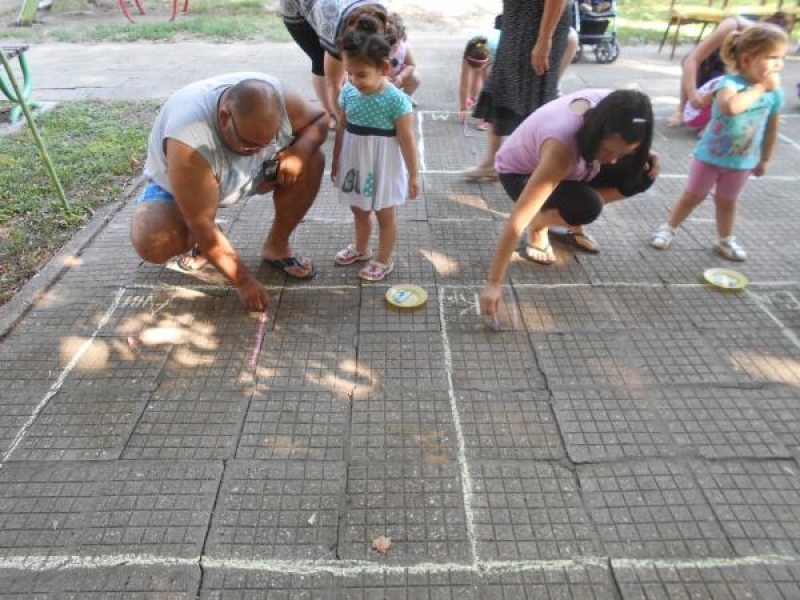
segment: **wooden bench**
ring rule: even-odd
[[[728,0],[722,0],[715,5],[714,0],[692,4],[682,2],[678,0],[671,0],[669,10],[667,26],[662,37],[659,47],[660,53],[668,37],[671,27],[675,27],[672,39],[670,59],[674,57],[680,31],[682,25],[691,24],[699,24],[703,25],[696,40],[699,41],[706,28],[710,24],[717,25],[728,15],[726,11]]]

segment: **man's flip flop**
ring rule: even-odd
[[[195,244],[189,252],[179,255],[176,259],[176,263],[179,268],[184,271],[189,272],[200,270],[208,263],[208,259],[203,256],[199,247]]]
[[[553,264],[557,261],[552,247],[549,243],[545,248],[541,248],[528,244],[523,249],[521,253],[523,257],[535,263],[548,266]]]
[[[302,269],[307,268],[302,257],[294,256],[282,259],[272,260],[264,258],[263,261],[271,266],[281,270],[290,277],[301,280],[309,280],[314,278],[316,274],[316,270],[313,264],[309,262],[310,268],[309,272],[303,276],[297,276],[286,270],[295,267]]]

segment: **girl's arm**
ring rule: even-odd
[[[410,199],[415,199],[419,192],[419,183],[418,158],[414,128],[415,117],[413,111],[400,117],[395,121],[398,143],[407,169],[409,174],[409,186],[408,195]]]
[[[487,283],[481,293],[481,309],[491,320],[496,320],[500,297],[502,296],[501,286],[513,253],[524,230],[539,212],[543,205],[559,183],[568,175],[575,165],[575,159],[564,144],[554,139],[549,139],[542,144],[540,151],[540,161],[522,192],[511,213],[498,240],[493,258]]]
[[[768,118],[765,133],[761,148],[760,161],[754,169],[753,174],[759,177],[766,173],[767,167],[772,158],[777,141],[778,135],[778,127],[780,119],[780,115],[776,114]]]
[[[460,121],[463,124],[468,117],[469,108],[467,104],[469,90],[470,76],[470,68],[466,60],[462,57],[461,62],[458,96],[459,105]]]
[[[758,82],[738,91],[727,85],[717,92],[717,102],[720,109],[724,115],[730,116],[742,113],[748,109],[767,92],[777,89],[780,85],[780,77],[778,73],[773,73],[763,82]]]

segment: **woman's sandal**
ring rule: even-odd
[[[372,282],[381,281],[393,271],[394,265],[391,261],[387,264],[372,260],[369,264],[360,271],[359,276],[362,280]]]
[[[552,247],[549,243],[545,248],[540,248],[527,243],[523,250],[522,256],[527,259],[535,263],[548,266],[554,264],[556,261],[556,257]]]
[[[567,239],[576,247],[586,252],[595,254],[600,252],[599,245],[595,239],[587,233],[576,231],[568,230],[566,234]]]

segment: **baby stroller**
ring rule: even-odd
[[[582,57],[584,44],[593,46],[596,59],[598,63],[605,64],[615,61],[619,55],[620,49],[617,39],[616,12],[615,0],[606,1],[590,0],[575,0],[573,4],[574,10],[573,25],[578,34],[578,47],[574,61],[579,61]]]

